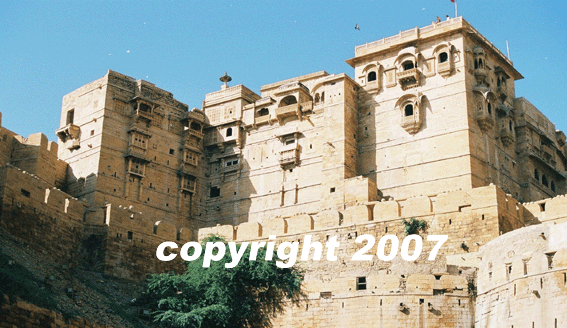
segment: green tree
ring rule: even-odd
[[[405,232],[407,236],[414,234],[418,234],[419,230],[425,231],[424,230],[426,229],[427,225],[426,221],[422,220],[415,220],[414,218],[409,218],[411,219],[407,221],[403,218],[402,223],[405,227]]]
[[[282,312],[285,298],[296,304],[302,299],[301,285],[304,274],[299,268],[278,268],[275,262],[278,258],[275,251],[273,255],[274,261],[265,261],[266,248],[259,249],[256,261],[249,261],[250,249],[249,246],[237,266],[233,268],[225,268],[225,264],[232,261],[227,245],[227,251],[223,259],[217,262],[212,262],[209,268],[203,268],[203,256],[187,264],[187,271],[183,274],[155,274],[150,276],[145,287],[145,291],[138,303],[149,307],[153,310],[154,320],[167,327],[191,328],[196,327],[218,328],[225,327],[266,327],[270,325],[269,317]],[[225,241],[220,237],[212,235],[202,241],[203,251],[207,242]]]

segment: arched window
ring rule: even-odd
[[[509,130],[512,131],[513,129],[513,125],[511,120],[509,120]]]
[[[551,190],[554,192],[556,192],[556,189],[554,181],[551,181]]]
[[[289,105],[296,104],[297,102],[297,101],[296,97],[292,95],[289,95],[285,97],[280,101],[279,107],[281,107]]]
[[[448,54],[445,52],[443,52],[439,54],[439,63],[443,63],[447,61],[448,59]]]
[[[263,108],[259,110],[258,113],[259,116],[265,116],[269,115],[269,111],[268,108]]]
[[[487,107],[488,111],[488,112],[491,116],[492,112],[492,106],[490,102],[489,102]]]
[[[404,62],[403,62],[402,66],[404,71],[405,71],[415,68],[414,62],[409,60]]]
[[[482,59],[483,58],[479,58],[478,63],[478,68],[482,69],[483,67],[484,69],[484,65]]]
[[[316,104],[320,102],[320,96],[318,92],[315,96],[315,102]]]
[[[545,174],[543,174],[542,177],[542,184],[547,187],[549,186],[548,183],[548,182],[547,178]]]
[[[404,114],[406,117],[409,116],[413,116],[414,112],[414,108],[412,104],[407,104],[404,108]]]
[[[377,76],[376,72],[372,71],[373,72],[369,72],[368,75],[367,80],[368,82],[375,81],[377,80]]]
[[[539,180],[539,173],[538,169],[535,169],[534,172],[534,177],[538,182]]]
[[[232,136],[232,128],[228,128],[226,131],[226,137],[228,137]]]
[[[477,69],[479,68],[478,61],[476,58],[474,61],[474,68]]]
[[[321,94],[321,101],[322,103],[326,100],[324,98],[325,94],[323,91]]]

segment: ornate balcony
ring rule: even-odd
[[[64,142],[68,139],[78,139],[80,135],[80,127],[76,125],[71,123],[61,128],[56,130],[56,133],[59,138]]]
[[[482,109],[484,110],[478,110],[475,115],[475,119],[476,119],[479,126],[483,131],[486,131],[492,129],[495,123],[493,118],[491,114],[489,114],[486,110]]]
[[[420,77],[420,71],[416,68],[411,68],[413,69],[404,70],[406,71],[397,72],[397,78],[403,90],[405,90],[409,88],[414,87],[419,85]]]
[[[299,162],[299,153],[298,149],[287,149],[289,150],[284,150],[280,151],[280,156],[279,160],[280,166],[283,166],[292,164],[297,165]]]
[[[183,176],[181,179],[181,191],[192,193],[195,193],[196,189],[196,178],[192,176]]]
[[[203,139],[204,135],[205,134],[200,131],[189,128],[187,128],[183,130],[183,138],[185,139],[186,137],[193,136],[199,139]]]
[[[255,125],[258,125],[265,124],[269,123],[270,119],[270,115],[265,115],[263,116],[255,117]]]
[[[276,109],[275,111],[278,118],[288,117],[289,116],[298,115],[299,109],[299,105],[300,104],[297,103],[293,104],[277,108]]]
[[[151,110],[145,110],[138,108],[136,109],[135,109],[133,113],[133,117],[138,119],[139,118],[145,119],[151,121],[153,118],[153,114]]]
[[[500,131],[500,138],[504,146],[507,147],[513,143],[514,141],[515,140],[513,131],[511,131],[507,128],[501,128]]]

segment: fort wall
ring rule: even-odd
[[[475,326],[480,328],[493,327],[563,327],[567,325],[567,315],[564,310],[567,297],[567,223],[550,222],[519,229],[499,237],[483,246],[478,253],[482,259],[478,273],[478,296],[476,304],[476,313]]]

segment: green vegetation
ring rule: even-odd
[[[212,262],[210,268],[203,268],[203,256],[194,261],[188,262],[186,272],[180,275],[170,274],[154,274],[148,280],[144,294],[137,303],[152,309],[154,321],[168,327],[190,328],[197,327],[217,328],[224,327],[270,327],[269,319],[270,315],[283,312],[284,298],[296,304],[301,300],[301,284],[304,273],[295,267],[287,268],[276,267],[277,254],[273,254],[274,261],[265,261],[266,248],[258,250],[257,261],[242,260],[235,268],[226,269],[224,264],[232,262],[230,252],[226,253],[223,259],[217,262]],[[202,241],[203,249],[206,243],[221,241],[227,243],[220,237],[211,235]],[[251,249],[247,248],[242,258],[249,259]]]
[[[402,219],[402,223],[405,227],[405,232],[407,237],[408,236],[414,234],[418,234],[419,230],[423,231],[426,229],[427,225],[426,221],[422,220],[415,220],[416,219],[412,218],[409,220]]]

